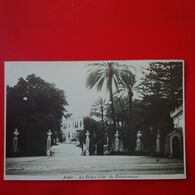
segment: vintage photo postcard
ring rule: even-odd
[[[186,179],[185,157],[184,82],[184,61],[180,60],[112,60],[104,61],[5,61],[5,131],[4,180],[112,180],[145,179]]]

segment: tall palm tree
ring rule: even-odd
[[[135,74],[133,74],[130,70],[128,66],[126,66],[126,68],[121,70],[120,73],[120,82],[121,80],[120,85],[121,83],[122,88],[127,89],[128,96],[129,110],[128,108],[129,112],[129,122],[128,120],[129,126],[131,125],[132,111],[132,102],[133,92],[132,88],[133,90],[133,85],[134,85],[136,81],[135,78]]]
[[[93,105],[92,106],[90,114],[91,116],[93,115],[99,118],[101,118],[102,126],[104,123],[104,113],[106,109],[106,100],[100,97],[95,101],[95,104]]]
[[[126,118],[129,118],[125,115],[127,115],[128,105],[128,99],[125,97],[117,97],[115,93],[114,95],[114,106],[115,110],[116,120],[117,127],[119,127],[121,124],[122,128],[126,123],[127,125],[126,121]],[[110,106],[107,106],[106,112],[107,110],[106,115],[107,119],[109,119],[111,115],[111,110]]]
[[[115,85],[117,89],[118,85],[118,81],[120,80],[120,74],[119,72],[121,65],[120,65],[116,62],[99,62],[101,63],[97,63],[89,64],[89,66],[88,75],[86,84],[89,89],[94,88],[92,87],[96,86],[98,92],[99,91],[102,89],[104,83],[106,83],[107,90],[109,91],[110,101],[111,102],[112,118],[115,129],[116,127],[115,112],[113,100],[113,85]]]

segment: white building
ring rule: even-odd
[[[78,141],[78,137],[80,132],[83,131],[84,127],[83,119],[84,119],[83,117],[80,117],[76,118],[71,118],[67,119],[63,118],[62,123],[62,130],[63,138],[66,144],[67,143],[71,143],[76,141],[76,142]]]
[[[183,155],[183,134],[184,128],[183,105],[174,110],[174,111],[170,113],[170,117],[173,119],[174,129],[171,133],[167,135],[165,146],[165,155],[166,155],[170,157],[182,157]]]

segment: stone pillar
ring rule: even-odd
[[[52,133],[50,129],[47,133],[48,136],[47,141],[47,149],[46,149],[48,157],[50,155],[51,141],[51,137]]]
[[[86,156],[89,156],[89,150],[90,140],[89,136],[90,134],[88,130],[86,134],[85,133],[86,137]]]
[[[142,146],[141,139],[139,139],[143,136],[142,135],[141,131],[138,131],[137,134],[136,149],[137,152],[141,152],[142,148]]]
[[[15,129],[15,131],[13,133],[14,137],[13,138],[13,152],[17,152],[18,150],[18,137],[19,133],[17,129]]]
[[[115,146],[114,151],[117,152],[119,151],[119,134],[117,129],[115,136]]]

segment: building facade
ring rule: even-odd
[[[166,139],[165,148],[165,155],[170,157],[173,158],[179,158],[183,157],[183,143],[184,119],[183,109],[183,105],[174,110],[174,111],[170,113],[170,117],[173,119],[174,128],[172,132],[171,133],[167,135]]]
[[[62,127],[61,131],[62,129],[63,141],[66,143],[71,143],[75,142],[74,143],[79,141],[78,138],[80,133],[83,131],[84,127],[83,117],[79,117],[77,118],[73,118],[65,119],[65,117],[62,121]]]

